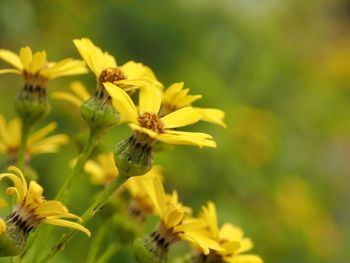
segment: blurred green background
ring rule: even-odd
[[[80,58],[72,43],[73,38],[90,37],[97,45],[115,55],[120,65],[131,59],[149,64],[166,87],[176,81],[184,81],[193,94],[203,94],[204,98],[197,105],[223,109],[226,113],[227,129],[204,123],[192,128],[213,134],[218,144],[218,149],[195,149],[188,147],[179,147],[156,155],[156,161],[164,167],[167,190],[177,188],[184,203],[192,205],[197,212],[208,199],[216,202],[221,223],[229,221],[242,227],[255,244],[254,252],[260,254],[266,262],[297,263],[322,262],[345,263],[350,259],[350,62],[350,3],[345,0],[322,1],[276,0],[216,0],[172,0],[164,1],[156,0],[52,1],[0,0],[0,47],[16,51],[27,44],[35,50],[47,49],[49,59],[54,61],[69,56]],[[40,175],[40,183],[44,185],[48,199],[53,197],[70,170],[66,163],[78,154],[73,143],[63,147],[61,153],[35,157],[32,164]],[[54,101],[52,113],[38,127],[52,120],[58,121],[60,131],[72,135],[82,130],[83,122],[77,122],[78,114],[73,115],[66,104]],[[22,81],[18,76],[0,75],[1,100],[0,111],[9,119],[15,116],[11,101],[21,87]],[[55,262],[83,262],[89,242],[83,235],[77,235]],[[73,202],[68,208],[77,214],[85,209],[90,201],[92,192],[96,192],[101,188],[90,186],[87,177],[81,177]],[[70,81],[81,79],[92,91],[95,78],[90,74],[51,81],[49,90],[67,90]],[[107,150],[112,150],[115,144],[131,133],[127,127],[118,127],[109,130],[103,144]],[[126,248],[113,258],[113,262],[134,262]],[[97,226],[96,222],[89,227],[95,233]],[[0,69],[7,65],[0,61]]]

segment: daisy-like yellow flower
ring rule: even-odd
[[[103,51],[98,47],[88,38],[74,39],[73,41],[80,54],[88,66],[95,75],[98,83],[97,88],[103,90],[102,84],[106,82],[111,82],[120,87],[128,91],[130,91],[136,88],[151,84],[160,88],[162,88],[162,84],[156,79],[155,75],[150,68],[141,63],[137,63],[133,61],[130,61],[120,66],[118,66],[115,58],[108,53]]]
[[[165,259],[170,245],[180,240],[184,240],[192,244],[201,249],[202,252],[207,255],[210,251],[212,249],[220,251],[222,249],[218,243],[210,238],[205,230],[206,225],[199,219],[189,217],[187,208],[177,201],[179,200],[175,191],[170,200],[166,195],[162,184],[159,179],[155,179],[149,184],[145,184],[145,188],[151,199],[155,208],[156,212],[160,219],[159,223],[156,229],[146,241],[155,245],[155,254],[159,257],[159,261],[154,262],[162,262],[161,259]],[[144,253],[139,253],[136,248],[136,255],[139,262],[150,262],[149,259],[143,259],[139,257]],[[149,243],[146,247],[150,248]],[[138,244],[136,241],[135,243],[136,247]]]
[[[134,130],[138,138],[135,140],[141,140],[145,143],[151,143],[155,140],[161,141],[170,144],[195,145],[201,147],[216,147],[216,144],[210,135],[203,133],[178,131],[173,129],[192,124],[198,122],[201,118],[201,114],[196,110],[191,107],[185,107],[162,117],[158,115],[160,108],[162,99],[160,90],[147,86],[140,89],[139,100],[139,104],[137,108],[126,92],[111,83],[105,83],[106,90],[112,98],[113,105],[121,115],[125,121],[130,122],[129,126]]]
[[[260,256],[253,254],[244,254],[253,248],[253,244],[250,238],[244,237],[244,233],[240,228],[228,223],[224,224],[219,230],[217,219],[217,216],[215,204],[209,201],[207,206],[202,207],[202,212],[200,216],[206,223],[210,232],[210,236],[220,244],[224,251],[218,251],[212,248],[208,255],[201,256],[202,262],[215,262],[211,260],[215,260],[217,262],[242,263],[264,263]]]
[[[67,218],[81,220],[79,217],[69,212],[68,210],[61,202],[53,200],[46,201],[43,195],[43,188],[37,183],[35,181],[31,181],[28,186],[27,182],[22,172],[16,167],[12,166],[8,168],[8,172],[0,174],[0,181],[6,178],[13,182],[13,186],[7,188],[5,192],[9,195],[16,195],[17,199],[17,204],[11,215],[6,218],[6,220],[0,220],[0,228],[2,231],[0,235],[0,245],[2,246],[0,250],[2,254],[5,249],[3,246],[10,250],[16,248],[12,253],[17,253],[22,251],[25,245],[29,232],[42,223],[75,229],[81,231],[90,236],[90,231],[78,223],[62,219]]]
[[[79,81],[73,81],[69,86],[71,92],[62,91],[58,91],[52,92],[51,97],[52,98],[62,100],[68,102],[72,104],[79,109],[81,105],[91,97],[91,95],[84,85]]]
[[[33,53],[30,47],[22,47],[20,50],[18,55],[8,50],[0,49],[0,58],[14,67],[13,69],[4,69],[0,70],[0,74],[9,73],[21,74],[24,78],[26,84],[25,89],[36,91],[46,87],[48,81],[60,77],[81,74],[88,72],[83,61],[67,58],[56,63],[47,61],[47,56],[45,51],[41,51]]]
[[[188,95],[190,89],[184,89],[184,82],[178,82],[173,84],[164,91],[162,98],[162,103],[160,111],[160,115],[163,116],[180,109],[186,107],[191,106],[193,102],[197,101],[197,100],[202,98],[202,95]],[[204,108],[196,107],[195,109],[199,111],[201,116],[201,120],[217,124],[223,127],[226,127],[226,124],[224,122],[225,113],[221,110],[213,108]]]
[[[48,134],[55,130],[57,126],[56,122],[51,122],[51,123],[33,133],[29,136],[27,146],[26,144],[25,156],[26,162],[29,162],[32,157],[39,154],[46,153],[54,153],[58,151],[60,146],[69,142],[69,137],[64,134],[59,134],[47,137]],[[10,163],[14,163],[16,160],[19,148],[21,137],[21,123],[20,119],[16,118],[12,120],[7,123],[4,117],[0,114],[0,153],[8,155]]]

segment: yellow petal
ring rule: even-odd
[[[133,123],[137,123],[138,114],[135,106],[129,95],[120,88],[111,83],[103,83],[108,93],[112,98],[112,103],[115,108],[121,115],[125,119]]]
[[[90,237],[91,235],[90,231],[88,229],[81,225],[77,223],[65,220],[54,218],[46,218],[41,221],[44,223],[45,223],[58,226],[65,227],[81,231],[83,232]]]
[[[75,106],[79,108],[80,108],[81,104],[82,106],[83,101],[82,101],[76,97],[71,94],[67,92],[58,91],[56,92],[51,93],[51,98],[65,101],[71,103]]]
[[[139,102],[139,107],[140,115],[141,115],[146,112],[158,114],[160,108],[161,102],[161,94],[160,90],[149,86],[140,89]]]
[[[32,51],[30,47],[25,47],[20,49],[20,57],[19,55],[22,65],[23,65],[23,69],[28,70],[29,70],[29,66],[32,61],[33,55],[32,56]]]
[[[79,81],[75,81],[70,84],[70,88],[73,92],[80,100],[84,102],[89,99],[91,95],[90,94],[87,90],[85,86],[80,82]]]
[[[201,119],[205,121],[220,125],[221,126],[225,128],[227,127],[224,121],[225,113],[224,111],[216,109],[208,108],[194,108],[200,111],[201,117]]]
[[[15,53],[11,51],[3,49],[0,49],[0,59],[4,60],[5,61],[10,64],[16,68],[20,70],[22,70],[22,64],[18,55]]]
[[[248,254],[250,255],[241,255],[233,256],[231,261],[229,262],[236,263],[262,263],[264,262],[261,257],[257,256],[258,255],[254,255]]]
[[[196,137],[195,133],[189,133],[187,135],[184,131],[182,135],[170,134],[166,132],[167,133],[157,135],[157,140],[163,141],[163,142],[171,144],[188,145],[194,145],[200,147],[211,147],[215,148],[216,144],[214,140],[204,138],[200,135]]]
[[[215,241],[204,235],[199,232],[193,231],[187,231],[180,235],[180,237],[181,239],[186,240],[193,243],[201,249],[205,255],[208,255],[210,251],[210,249],[212,249],[216,251],[223,251],[223,248]]]
[[[6,232],[6,228],[7,229],[5,221],[1,218],[0,219],[0,235]]]
[[[58,152],[60,146],[64,144],[68,144],[70,140],[68,136],[64,134],[60,134],[52,136],[51,136],[44,139],[31,145],[30,146],[28,150],[27,150],[30,154],[35,155],[42,153],[53,153]]]
[[[201,116],[198,111],[196,111],[191,107],[185,107],[169,114],[163,117],[162,118],[165,128],[176,128],[186,126],[194,123],[200,120]]]
[[[44,201],[35,211],[35,214],[40,217],[50,217],[54,216],[58,217],[63,216],[68,213],[68,209],[60,202],[55,200]]]
[[[46,136],[54,130],[56,129],[58,123],[52,122],[51,123],[42,128],[31,135],[29,136],[28,140],[28,144],[32,144],[40,140]]]
[[[19,70],[15,69],[2,69],[4,70],[0,70],[0,74],[14,73],[15,74],[21,74],[23,73]]]
[[[34,74],[35,74],[40,70],[44,68],[47,62],[46,57],[46,52],[44,51],[40,51],[42,52],[38,52],[34,53],[33,59],[29,65],[28,72]]]
[[[50,63],[48,67],[44,69],[40,72],[41,75],[49,79],[54,79],[59,77],[83,74],[88,72],[83,61],[78,60],[74,60],[70,58],[59,61],[59,62],[55,63]]]

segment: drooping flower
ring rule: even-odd
[[[16,195],[17,198],[16,205],[11,215],[4,220],[0,220],[0,230],[2,231],[0,235],[1,246],[5,246],[0,249],[1,253],[9,253],[9,255],[18,255],[23,251],[29,232],[36,228],[39,224],[44,223],[64,227],[75,229],[81,231],[90,236],[90,231],[78,223],[67,220],[62,218],[74,219],[80,221],[81,219],[77,216],[69,212],[67,208],[60,202],[55,200],[46,201],[43,195],[43,189],[39,184],[32,180],[28,185],[21,170],[14,166],[10,166],[7,173],[0,174],[0,181],[7,177],[14,185],[9,187],[5,190],[8,195]]]
[[[27,146],[26,144],[25,158],[28,163],[33,156],[45,153],[54,153],[58,151],[60,146],[69,142],[69,137],[64,134],[59,134],[47,137],[48,134],[55,130],[57,126],[56,122],[51,122],[51,123],[40,129],[29,136]],[[21,121],[17,118],[12,120],[7,123],[4,117],[0,114],[0,153],[8,156],[10,163],[14,163],[16,160],[21,138]]]
[[[151,199],[155,208],[156,212],[160,219],[159,223],[155,231],[151,235],[135,241],[135,248],[136,256],[139,262],[163,262],[165,259],[168,252],[169,246],[178,241],[184,240],[198,247],[204,254],[208,255],[211,248],[220,251],[222,249],[218,243],[210,238],[205,229],[206,226],[201,219],[191,218],[187,212],[187,208],[182,205],[178,200],[176,192],[173,194],[171,198],[168,198],[164,191],[163,186],[159,179],[155,179],[149,184],[145,184],[145,188]],[[145,256],[145,250],[149,250],[148,253],[149,256]],[[159,259],[156,261],[151,261],[157,258]]]
[[[253,244],[250,238],[244,237],[244,233],[242,229],[229,223],[225,223],[220,229],[218,226],[216,208],[214,203],[208,202],[207,206],[202,207],[202,212],[200,216],[206,223],[210,232],[210,237],[217,241],[225,251],[219,250],[211,249],[209,255],[201,255],[197,256],[202,260],[199,262],[218,262],[241,263],[264,263],[260,256],[253,254],[244,254],[253,248]]]
[[[201,114],[196,110],[191,107],[185,107],[162,117],[158,115],[161,104],[161,92],[157,89],[147,86],[140,89],[139,100],[139,104],[137,108],[126,92],[111,83],[105,83],[106,90],[112,98],[113,105],[120,113],[127,122],[129,122],[129,126],[134,130],[138,141],[142,143],[151,143],[156,140],[171,144],[193,145],[201,147],[216,147],[216,144],[210,135],[203,133],[178,131],[173,129],[192,124],[198,122],[201,118]]]
[[[162,103],[160,111],[160,116],[163,116],[180,109],[186,107],[191,106],[193,102],[197,100],[202,98],[202,95],[188,95],[190,89],[184,89],[184,82],[178,82],[173,84],[165,90],[162,96]],[[224,122],[225,113],[221,110],[213,108],[204,108],[196,107],[195,109],[199,111],[201,116],[201,120],[209,122],[220,125],[223,127],[226,127],[226,124]]]

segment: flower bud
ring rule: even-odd
[[[0,236],[0,257],[15,256],[22,254],[24,250],[29,232],[30,230],[27,231],[20,227],[18,225],[11,222],[11,218],[6,219],[6,232],[2,233]]]
[[[142,175],[148,172],[152,168],[153,160],[152,148],[150,144],[141,140],[137,140],[136,136],[132,134],[132,136],[125,140],[119,143],[116,147],[114,153],[114,159],[117,167],[121,176],[125,176],[128,178],[133,176]]]
[[[151,237],[150,236],[146,236],[144,237],[135,239],[133,249],[134,247],[134,251],[137,262],[142,263],[165,263],[166,261],[166,256],[168,251],[168,247],[163,247],[159,246],[157,242]]]
[[[92,96],[91,98],[82,104],[80,108],[82,116],[83,116],[84,120],[88,123],[91,128],[99,129],[101,130],[109,128],[115,125],[119,122],[120,118],[119,114],[115,111],[112,105],[110,98],[101,98],[98,96]]]
[[[50,112],[51,108],[50,104],[46,95],[46,89],[38,86],[33,88],[33,85],[26,84],[22,90],[18,94],[15,100],[14,105],[17,112],[19,116],[22,120],[27,122],[31,124],[35,122],[46,115]]]

